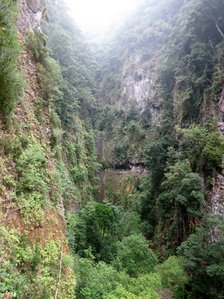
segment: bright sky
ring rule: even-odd
[[[104,31],[110,26],[133,11],[143,0],[68,0],[72,9],[75,20],[78,25],[82,31],[92,33],[96,33]]]

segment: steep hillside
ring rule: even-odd
[[[104,151],[101,156],[106,168],[110,165],[116,168],[128,169],[135,165],[143,165],[148,168],[149,174],[148,178],[143,177],[132,185],[135,189],[128,197],[121,191],[125,189],[125,182],[121,187],[116,181],[111,187],[111,178],[108,179],[107,199],[114,203],[114,198],[128,210],[133,209],[140,213],[146,237],[153,240],[153,246],[164,258],[177,252],[186,258],[186,269],[193,279],[189,287],[190,298],[222,298],[222,276],[223,262],[222,258],[223,230],[223,160],[224,149],[222,128],[223,124],[222,110],[223,94],[223,12],[224,2],[219,0],[211,2],[210,1],[146,1],[139,10],[127,23],[111,41],[109,45],[104,45],[104,63],[100,65],[97,73],[100,116],[98,127],[101,132],[99,136],[103,137]],[[197,252],[197,247],[207,247],[202,253]],[[215,272],[218,268],[222,272]],[[202,266],[203,261],[207,264]],[[216,258],[213,249],[217,254]],[[202,280],[208,284],[203,284]]]
[[[142,156],[142,152],[137,149],[137,144],[141,143],[141,148],[145,145],[144,128],[156,121],[156,127],[161,119],[169,121],[163,114],[171,113],[173,118],[167,116],[176,126],[189,126],[194,123],[206,122],[215,117],[219,117],[219,109],[218,102],[220,97],[222,84],[222,57],[221,50],[223,45],[222,28],[222,0],[212,5],[206,2],[194,1],[187,3],[183,1],[146,1],[142,7],[119,32],[109,45],[104,45],[104,61],[97,74],[97,78],[100,83],[99,96],[109,106],[102,110],[102,119],[98,128],[110,131],[112,122],[116,124],[116,133],[120,132],[118,138],[120,142],[112,145],[113,151],[120,154],[115,156],[121,160],[128,159],[135,155]],[[129,138],[133,139],[133,135],[137,137],[132,143],[133,150],[127,145]],[[133,124],[136,118],[142,121],[137,121]],[[111,142],[108,143],[111,151]],[[128,125],[126,120],[131,120]],[[126,134],[122,136],[122,131]]]
[[[63,2],[56,6],[54,1],[44,2],[35,0],[31,1],[19,1],[18,5],[12,1],[1,1],[0,29],[1,39],[2,62],[1,93],[1,237],[0,298],[74,298],[75,286],[74,266],[66,238],[66,218],[70,218],[68,213],[76,211],[97,193],[98,183],[96,172],[99,167],[96,157],[95,135],[92,126],[95,108],[95,101],[92,91],[94,87],[94,78],[91,73],[89,53],[76,26],[66,13],[66,9]],[[57,47],[61,38],[63,48]],[[65,13],[60,19],[62,9]],[[47,34],[43,35],[43,26]],[[52,50],[47,47],[48,42]]]
[[[15,95],[10,115],[6,109],[2,110],[1,133],[1,207],[0,250],[1,254],[0,267],[0,298],[7,298],[58,298],[73,298],[75,281],[72,261],[66,239],[66,230],[62,189],[62,182],[58,160],[52,147],[53,121],[56,117],[53,106],[44,97],[44,93],[40,83],[39,72],[39,67],[36,63],[33,54],[25,42],[28,31],[35,35],[39,30],[41,15],[45,8],[41,1],[20,1],[18,14],[13,12],[17,10],[14,1],[1,1],[1,40],[9,39],[14,40],[6,45],[7,53],[14,53],[16,44],[20,52],[18,57],[19,61],[19,70],[17,67],[17,74],[20,78],[22,92],[19,100]],[[12,59],[2,65],[15,72],[16,68],[15,61]],[[10,75],[7,88],[17,89],[17,81]],[[10,27],[5,27],[10,20],[11,31],[7,32]],[[5,100],[6,94],[1,94],[1,101]],[[16,15],[18,19],[16,34]],[[1,79],[1,90],[3,90],[3,83]],[[63,179],[67,179],[65,173]]]

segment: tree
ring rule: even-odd
[[[197,126],[193,126],[187,129],[177,129],[177,135],[180,140],[181,154],[183,158],[189,159],[191,166],[193,170],[199,172],[203,172],[206,176],[210,175],[214,169],[220,170],[222,167],[222,157],[224,154],[223,140],[218,133],[213,131],[215,128],[209,128]]]
[[[131,276],[135,277],[139,274],[142,274],[152,272],[158,261],[156,256],[153,252],[149,247],[148,243],[145,238],[141,235],[131,235],[124,238],[119,242],[117,244],[117,254],[115,259],[113,263],[115,267],[119,270],[123,270],[127,272]]]
[[[71,215],[69,233],[71,237],[70,240],[74,239],[74,243],[72,244],[73,250],[78,253],[81,257],[85,257],[85,250],[91,249],[92,253],[98,262],[100,260],[106,261],[110,261],[116,253],[115,245],[117,238],[118,216],[114,208],[107,205],[102,204],[92,202],[94,203],[88,203],[76,216],[75,214]]]
[[[190,164],[188,160],[180,161],[173,165],[168,167],[167,171],[165,174],[165,179],[162,185],[163,191],[158,198],[158,209],[160,212],[161,219],[167,218],[168,217],[171,224],[169,228],[166,227],[167,232],[167,236],[172,243],[172,247],[176,248],[181,242],[187,238],[194,228],[194,224],[203,217],[204,196],[201,190],[203,179],[196,173],[191,172]],[[161,220],[161,221],[165,223],[165,221]]]
[[[217,299],[223,297],[224,277],[224,249],[223,226],[223,221],[222,216],[214,216],[212,217],[208,217],[205,222],[206,226],[200,227],[178,248],[179,255],[184,257],[184,266],[187,272],[190,276],[192,278],[190,282],[190,298]]]
[[[161,298],[160,296],[160,292],[162,287],[161,282],[159,275],[154,273],[155,274],[148,274],[139,276],[141,277],[136,278],[132,278],[123,282],[123,284],[120,283],[116,288],[115,290],[103,297],[103,299],[143,299],[141,298],[148,299],[157,299]]]
[[[76,266],[76,270],[78,274],[77,281],[77,299],[88,299],[93,298],[100,299],[111,291],[116,288],[120,279],[119,273],[111,266],[103,262],[95,263],[89,259],[82,258],[77,261]]]
[[[170,256],[165,262],[161,264],[156,267],[156,272],[160,275],[163,288],[171,290],[173,294],[175,299],[182,298],[185,293],[185,287],[189,281],[189,278],[184,270],[184,263],[183,259],[175,256]]]

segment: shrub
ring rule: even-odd
[[[28,223],[34,219],[38,222],[42,220],[43,216],[42,207],[46,204],[47,194],[47,187],[46,164],[46,158],[42,149],[39,145],[35,143],[31,145],[22,153],[17,162],[18,179],[17,188],[17,195],[16,200],[20,207],[22,207],[21,213],[22,213],[24,220]]]
[[[45,60],[48,55],[48,53],[47,49],[45,45],[45,38],[43,34],[41,33],[38,34],[38,33],[33,34],[32,32],[28,32],[25,39],[27,45],[32,52],[35,62],[39,63],[44,64]]]
[[[142,274],[152,272],[158,262],[156,255],[149,248],[148,243],[145,238],[141,235],[130,235],[130,236],[123,238],[123,240],[117,243],[117,255],[114,264],[117,269],[126,271],[129,275],[133,276],[137,276],[138,274]]]
[[[178,130],[181,136],[182,135],[181,145],[182,155],[186,157],[190,160],[193,170],[198,171],[202,171],[206,173],[210,172],[215,168],[219,170],[222,168],[222,158],[224,154],[224,150],[223,141],[219,134],[215,132],[209,130],[198,126],[194,126],[189,129]]]
[[[16,6],[15,1],[11,0],[2,0],[0,3],[0,42],[1,40],[0,49],[0,108],[7,121],[11,113],[14,107],[15,107],[16,101],[22,92],[22,81],[18,69],[18,62],[19,47],[17,34],[16,29]]]
[[[189,279],[187,275],[184,270],[184,262],[182,258],[179,258],[175,256],[170,256],[165,262],[157,266],[156,270],[159,275],[160,275],[162,284],[165,289],[168,289],[172,291],[175,299],[179,298],[183,298],[185,285],[188,283]]]

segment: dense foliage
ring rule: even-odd
[[[224,148],[222,136],[216,131],[216,124],[220,119],[223,123],[223,112],[219,102],[223,83],[223,39],[224,33],[223,12],[224,0],[208,1],[204,0],[190,1],[160,1],[145,1],[136,13],[126,23],[104,48],[104,63],[100,65],[96,77],[102,88],[97,92],[100,100],[100,110],[99,129],[105,132],[106,140],[106,148],[104,165],[130,165],[137,162],[148,168],[150,174],[148,178],[141,178],[134,186],[134,191],[128,199],[128,205],[117,196],[118,190],[111,195],[113,188],[120,188],[115,184],[108,188],[106,200],[110,199],[124,206],[128,210],[133,209],[140,214],[142,230],[147,238],[151,239],[161,256],[166,259],[171,254],[178,253],[184,257],[183,264],[192,279],[188,283],[185,296],[189,298],[221,298],[223,290],[222,275],[223,268],[221,255],[222,229],[217,218],[213,218],[213,229],[207,218],[208,210],[219,204],[212,202],[212,195],[217,185],[217,178],[222,177]],[[152,93],[148,96],[146,103],[138,105],[135,100],[127,97],[126,92],[130,85],[137,89],[145,74],[150,78]],[[199,255],[199,247],[204,248],[204,252]],[[210,269],[216,269],[216,278]],[[219,238],[214,235],[217,228]],[[214,278],[218,283],[211,282]],[[206,237],[205,230],[209,232]]]
[[[76,264],[76,270],[78,274],[77,283],[77,298],[160,298],[160,292],[174,294],[176,298],[180,298],[184,293],[184,286],[188,282],[188,278],[183,268],[183,260],[175,257],[172,257],[163,264],[158,265],[158,259],[153,251],[149,248],[149,244],[140,231],[140,224],[138,216],[133,213],[125,212],[121,207],[93,202],[87,204],[79,213],[71,214],[69,219],[68,234],[70,245],[74,253],[78,254]]]
[[[2,116],[8,119],[14,107],[15,107],[16,101],[21,94],[22,88],[20,75],[18,69],[18,62],[19,46],[16,29],[16,6],[14,0],[2,0],[0,3],[0,50],[1,54],[0,59],[0,107]]]

